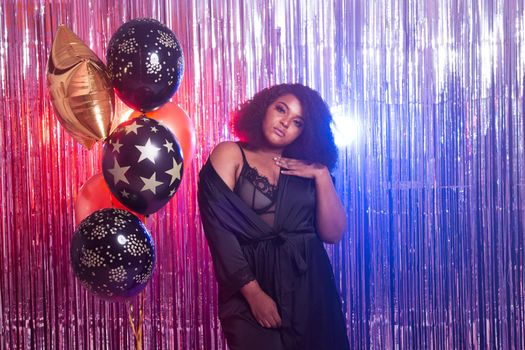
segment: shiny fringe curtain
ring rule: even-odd
[[[69,242],[74,230],[73,211],[78,188],[92,175],[100,172],[100,145],[88,152],[65,133],[53,115],[45,85],[46,62],[57,25],[64,23],[80,36],[104,61],[108,39],[122,23],[136,17],[153,17],[174,30],[185,51],[186,69],[182,86],[174,98],[191,116],[196,126],[198,152],[175,198],[148,223],[156,244],[158,259],[154,277],[146,290],[144,331],[145,349],[226,349],[216,312],[216,285],[196,203],[196,175],[215,143],[233,138],[227,126],[232,108],[265,86],[282,82],[302,82],[318,90],[338,115],[338,126],[347,144],[342,147],[335,181],[348,212],[349,229],[340,245],[328,246],[347,318],[348,334],[353,349],[436,348],[525,348],[525,259],[524,226],[525,214],[524,121],[525,29],[524,2],[516,0],[389,0],[336,0],[332,1],[300,0],[132,1],[0,0],[0,229],[0,349],[105,349],[132,348],[133,340],[124,305],[104,302],[89,295],[74,278],[69,261]]]

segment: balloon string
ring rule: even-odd
[[[143,344],[142,338],[143,332],[144,310],[144,293],[141,293],[140,297],[139,306],[139,316],[136,326],[133,317],[133,306],[130,302],[128,305],[128,317],[132,330],[134,338],[135,348],[137,350],[142,350],[142,342]]]
[[[140,297],[139,316],[138,328],[137,333],[138,333],[138,337],[136,337],[136,348],[137,350],[141,350],[142,348],[143,325],[144,317],[144,293],[141,293]]]

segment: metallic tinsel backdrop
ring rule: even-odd
[[[104,60],[109,38],[123,22],[136,17],[152,17],[172,28],[182,45],[187,67],[181,88],[174,98],[191,116],[197,129],[197,154],[175,198],[148,223],[156,243],[158,260],[154,278],[146,289],[144,337],[146,349],[226,349],[216,317],[215,282],[196,204],[196,174],[215,143],[233,138],[226,127],[230,112],[238,103],[270,84],[295,81],[305,83],[320,91],[337,113],[339,126],[348,144],[342,148],[336,183],[348,211],[349,229],[341,244],[329,248],[348,319],[348,334],[353,348],[525,348],[525,204],[524,133],[525,20],[523,0],[333,0],[174,1],[110,0],[0,0],[0,349],[115,349],[132,347],[133,341],[125,306],[93,299],[74,278],[69,261],[69,243],[74,229],[73,208],[78,189],[92,175],[100,172],[100,145],[88,152],[66,134],[53,115],[45,85],[46,62],[58,24],[67,24]]]

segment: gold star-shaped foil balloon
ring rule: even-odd
[[[106,67],[93,51],[77,36],[65,26],[60,26],[57,31],[48,61],[47,74],[47,84],[51,99],[57,118],[72,137],[89,149],[99,140],[106,138],[110,132],[113,120],[115,100],[113,88]]]

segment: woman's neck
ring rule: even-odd
[[[273,148],[265,146],[262,146],[257,148],[253,149],[254,152],[265,158],[273,159],[275,157],[281,157],[283,150],[282,148]]]

